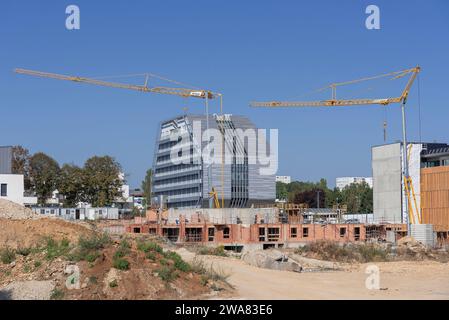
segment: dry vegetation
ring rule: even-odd
[[[295,253],[300,254],[306,257],[323,260],[347,263],[356,263],[399,261],[407,260],[412,261],[433,260],[445,263],[449,261],[449,255],[447,251],[439,251],[427,248],[417,243],[413,243],[405,245],[392,246],[392,245],[369,243],[361,243],[357,244],[349,243],[341,244],[329,241],[315,241],[295,250]]]

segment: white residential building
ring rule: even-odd
[[[24,176],[19,174],[0,174],[0,199],[3,199],[11,201],[21,205],[33,205],[37,203],[37,197],[24,197]]]
[[[280,182],[288,184],[291,183],[291,176],[276,176],[275,180],[276,182]]]
[[[369,186],[371,189],[373,186],[373,178],[371,177],[340,177],[336,178],[336,186],[339,190],[343,190],[345,187],[350,185],[354,183],[359,184],[363,182],[366,182]]]

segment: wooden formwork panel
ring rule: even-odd
[[[422,222],[426,224],[433,224],[435,231],[449,231],[449,166],[439,166],[441,167],[425,168],[421,169],[421,202]]]

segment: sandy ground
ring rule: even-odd
[[[380,271],[380,290],[370,290],[366,288],[365,281],[369,275],[365,273],[366,267],[373,264],[363,264],[353,265],[341,271],[299,273],[262,269],[248,265],[242,261],[235,258],[227,258],[212,256],[198,256],[206,263],[210,263],[213,267],[229,274],[228,282],[236,288],[235,295],[231,298],[240,299],[449,299],[449,264],[430,261],[418,262],[398,262],[376,263]],[[193,254],[181,249],[180,254],[187,260],[193,260]]]

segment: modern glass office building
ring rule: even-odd
[[[210,115],[207,120],[206,115],[184,115],[161,122],[156,143],[153,164],[153,202],[158,203],[162,201],[167,208],[202,208],[211,207],[212,203],[209,193],[214,187],[221,205],[223,198],[225,207],[241,208],[271,203],[275,201],[275,174],[261,174],[259,161],[257,156],[258,142],[263,143],[269,149],[264,137],[259,137],[255,126],[246,117],[233,115]],[[208,140],[205,132],[208,127],[220,135]],[[205,161],[208,154],[220,160],[212,163]],[[214,152],[213,141],[217,147]],[[226,150],[222,155],[221,150]],[[225,144],[223,148],[223,136]]]

